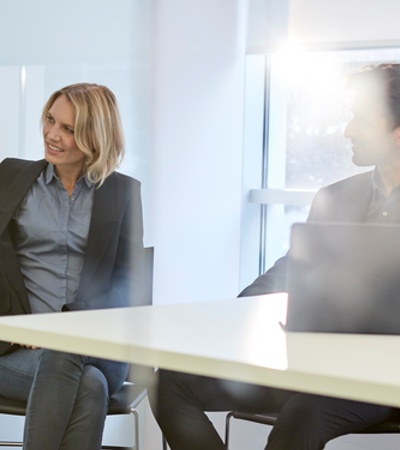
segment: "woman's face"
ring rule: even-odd
[[[78,147],[75,140],[74,133],[75,113],[72,105],[65,95],[61,95],[53,103],[48,112],[43,125],[43,133],[45,148],[45,158],[48,162],[53,164],[60,169],[72,169],[82,171],[85,163],[86,156]]]

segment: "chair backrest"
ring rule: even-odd
[[[144,297],[141,305],[146,306],[152,305],[153,301],[153,284],[154,262],[154,247],[146,247],[145,250],[144,262],[145,266],[144,277]],[[154,368],[137,364],[132,363],[130,366],[129,375],[128,373],[127,381],[133,382],[138,385],[146,385],[154,372]]]
[[[144,257],[145,270],[144,275],[144,305],[151,305],[153,301],[153,285],[154,263],[154,247],[146,247]]]

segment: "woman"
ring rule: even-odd
[[[40,313],[137,305],[142,303],[143,241],[142,213],[139,182],[114,171],[123,157],[123,136],[115,97],[107,87],[83,83],[65,87],[52,94],[43,109],[42,118],[45,159],[36,162],[6,158],[0,166],[0,314]],[[95,450],[100,449],[108,399],[124,382],[128,368],[127,364],[2,342],[0,346],[0,395],[28,401],[24,438],[24,450]]]

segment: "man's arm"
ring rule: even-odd
[[[272,267],[268,271],[256,278],[254,282],[244,289],[238,297],[262,295],[278,292],[286,292],[286,285],[287,263],[288,254],[278,259]],[[320,189],[314,198],[307,221],[334,221],[336,218],[336,212],[338,207],[340,196],[336,191],[340,183],[333,185]],[[343,183],[341,183],[338,191],[341,192]]]
[[[286,292],[286,272],[287,256],[284,256],[276,261],[274,265],[266,272],[258,277],[255,281],[243,290],[239,295],[239,297],[262,295],[277,292]]]

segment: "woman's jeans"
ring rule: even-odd
[[[0,394],[6,397],[28,401],[24,433],[24,450],[100,450],[109,397],[118,390],[126,378],[128,370],[128,364],[43,349],[34,350],[22,348],[0,357]]]

